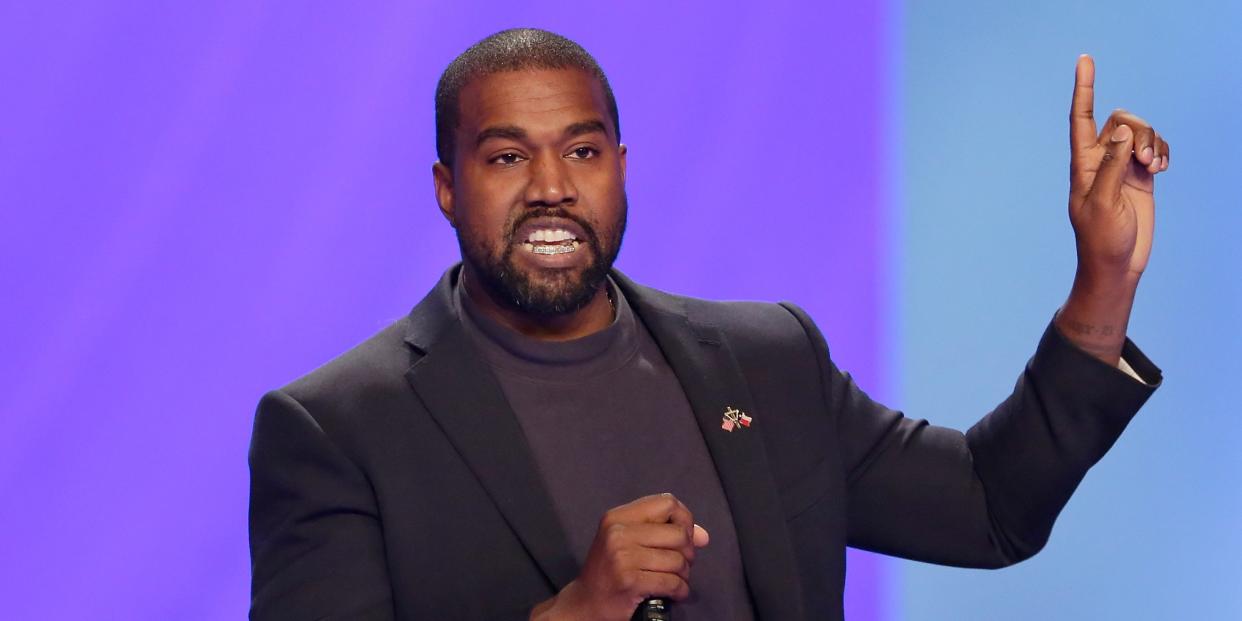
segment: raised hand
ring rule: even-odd
[[[708,544],[708,532],[694,523],[691,512],[671,494],[660,494],[641,498],[608,511],[602,519],[580,575],[552,599],[541,604],[532,611],[531,618],[540,620],[580,619],[628,621],[638,605],[647,597],[660,596],[681,600],[689,596],[689,573],[697,549]]]
[[[1070,118],[1071,174],[1070,217],[1078,239],[1079,261],[1089,263],[1089,268],[1127,273],[1135,279],[1145,270],[1151,249],[1154,217],[1154,176],[1169,167],[1169,145],[1146,121],[1124,110],[1114,110],[1098,134],[1094,114],[1094,62],[1090,56],[1084,55],[1078,59]]]
[[[1078,59],[1070,116],[1071,178],[1069,211],[1077,242],[1078,268],[1070,297],[1057,315],[1056,323],[1061,332],[1081,348],[1112,365],[1118,362],[1138,281],[1147,265],[1152,245],[1154,222],[1154,176],[1169,168],[1169,145],[1144,119],[1123,110],[1114,110],[1098,134],[1094,114],[1094,61],[1085,54]]]

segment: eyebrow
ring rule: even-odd
[[[525,139],[527,135],[526,131],[519,127],[510,125],[503,126],[494,126],[486,128],[479,132],[476,138],[476,147],[480,146],[489,139],[504,139],[521,140]]]
[[[575,137],[596,132],[607,135],[607,131],[606,127],[602,121],[595,119],[587,121],[583,121],[572,124],[567,127],[564,133],[566,137]]]
[[[488,127],[480,131],[476,137],[476,148],[488,140],[497,139],[524,140],[528,135],[526,131],[520,127],[511,125],[501,125]],[[603,122],[595,119],[569,124],[562,134],[566,137],[575,137],[592,133],[598,133],[607,135],[607,129]]]

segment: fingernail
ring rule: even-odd
[[[1131,129],[1126,125],[1119,125],[1114,131],[1110,140],[1115,143],[1119,143],[1124,142],[1130,139],[1132,135]]]
[[[1153,156],[1153,150],[1150,146],[1143,148],[1142,154],[1147,157],[1153,157],[1152,161],[1156,161],[1155,160]]]

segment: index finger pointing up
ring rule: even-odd
[[[1075,82],[1071,105],[1070,118],[1070,141],[1073,154],[1077,155],[1080,150],[1096,143],[1097,139],[1097,130],[1094,118],[1094,87],[1095,69],[1093,59],[1088,54],[1083,54],[1078,59],[1076,67]]]

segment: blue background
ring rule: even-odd
[[[1050,2],[1031,3],[943,2],[905,4],[901,59],[902,218],[893,246],[902,253],[899,338],[893,369],[900,387],[896,402],[915,415],[963,429],[1006,394],[1046,323],[1068,293],[1074,267],[1073,241],[1067,224],[1068,110],[1076,54],[1090,52],[1097,59],[1096,110],[1101,122],[1113,108],[1125,107],[1148,120],[1172,142],[1171,172],[1157,178],[1157,225],[1152,260],[1139,290],[1129,334],[1166,373],[1165,383],[1102,462],[1090,473],[1060,518],[1047,549],[1026,563],[998,572],[959,570],[906,562],[898,566],[899,619],[1242,619],[1242,535],[1238,527],[1242,509],[1242,454],[1237,444],[1242,428],[1231,387],[1241,378],[1242,288],[1235,237],[1242,223],[1233,186],[1242,160],[1228,142],[1241,133],[1242,74],[1237,67],[1242,4],[1227,2]]]

